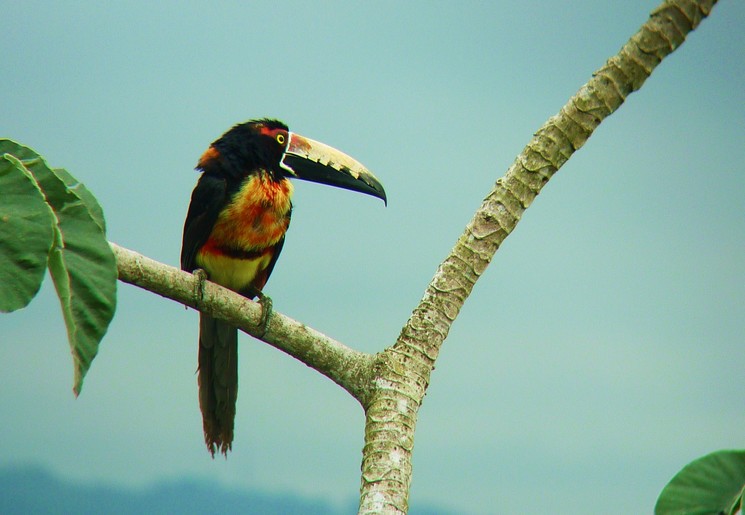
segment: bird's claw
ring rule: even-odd
[[[267,332],[268,328],[269,319],[273,311],[273,303],[271,298],[260,291],[257,291],[258,302],[261,306],[262,309],[259,323],[256,327],[261,331],[258,338],[263,338]]]
[[[199,268],[192,272],[196,279],[194,293],[196,304],[199,305],[203,299],[204,295],[204,290],[207,279],[207,274],[203,269]]]

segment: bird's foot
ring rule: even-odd
[[[204,290],[206,281],[208,277],[206,272],[203,269],[199,268],[192,272],[196,279],[194,292],[195,302],[197,308],[201,303],[204,296]]]
[[[270,297],[257,290],[255,295],[259,298],[257,302],[261,305],[262,310],[260,320],[257,327],[260,331],[259,338],[263,338],[267,332],[269,319],[273,311],[273,303]]]

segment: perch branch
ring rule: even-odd
[[[207,280],[200,292],[198,279],[194,275],[151,259],[114,243],[110,243],[116,257],[120,280],[158,294],[227,321],[249,334],[288,354],[333,380],[364,404],[370,373],[373,356],[350,348],[307,326],[275,311],[270,316],[264,336],[259,328],[261,309],[259,304]]]

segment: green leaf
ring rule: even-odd
[[[662,491],[655,507],[655,515],[713,515],[723,514],[732,515],[739,509],[745,485],[745,451],[726,450],[712,453],[688,464],[674,477]]]
[[[103,337],[113,316],[116,303],[116,289],[117,271],[115,258],[103,232],[103,218],[98,204],[88,190],[80,187],[76,180],[65,171],[54,173],[35,151],[8,140],[0,140],[0,152],[12,154],[21,160],[25,166],[33,175],[57,218],[57,225],[61,239],[53,246],[48,259],[48,265],[60,300],[74,362],[74,391],[77,396],[82,388],[83,379],[98,349],[98,345]]]
[[[89,190],[66,170],[62,168],[56,168],[51,171],[62,181],[63,181],[69,190],[73,191],[87,207],[93,219],[105,235],[106,229],[103,211],[99,203]]]
[[[0,206],[0,312],[9,312],[25,307],[37,293],[41,285],[47,265],[47,257],[53,244],[56,219],[32,175],[19,160],[8,154],[3,154],[0,158],[0,195],[2,199]]]

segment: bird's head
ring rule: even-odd
[[[216,140],[202,156],[197,167],[208,173],[216,173],[237,179],[259,170],[267,171],[275,180],[288,177],[330,185],[375,196],[387,203],[385,191],[378,179],[363,165],[344,153],[329,146],[289,131],[288,126],[278,120],[258,119],[236,125]]]

